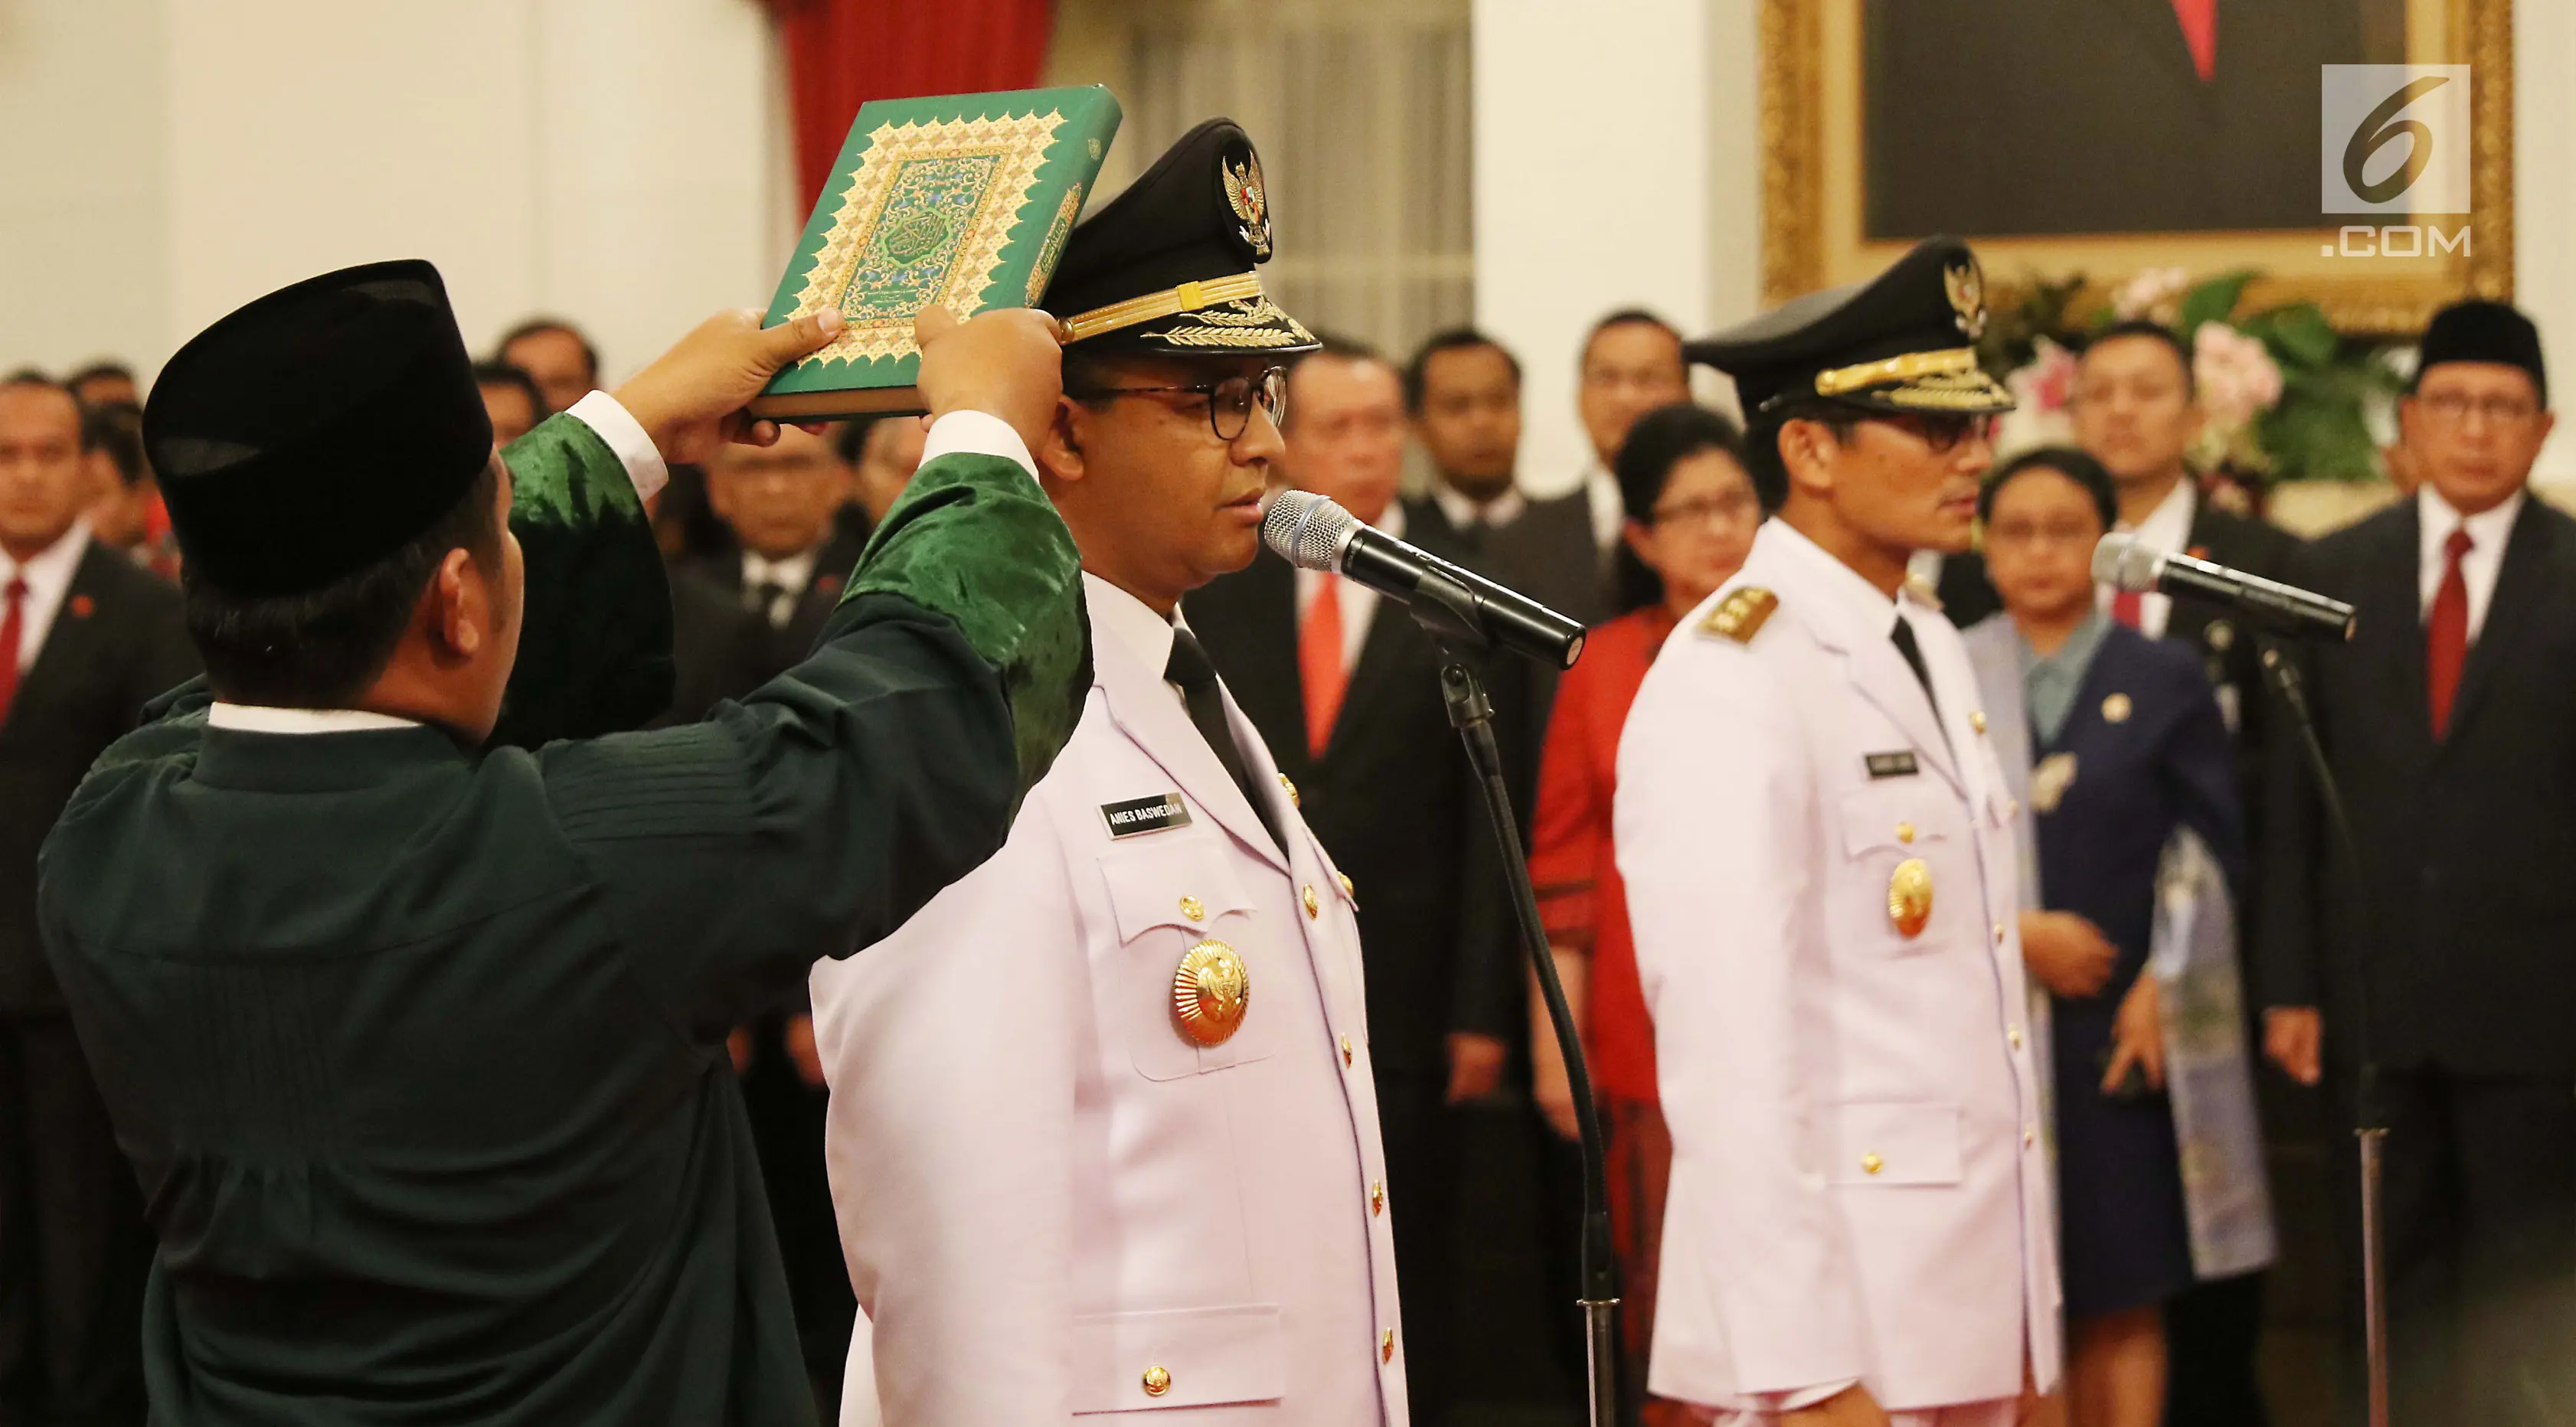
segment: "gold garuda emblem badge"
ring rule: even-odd
[[[1265,262],[1272,256],[1273,240],[1262,177],[1257,155],[1247,152],[1241,166],[1221,158],[1220,163],[1224,189],[1230,206],[1239,221],[1239,235],[1251,248],[1257,261]]]
[[[1900,863],[1892,874],[1887,893],[1887,906],[1891,921],[1902,936],[1909,939],[1918,936],[1928,924],[1933,904],[1933,881],[1927,865],[1923,860],[1910,858]]]
[[[1980,339],[1986,326],[1986,313],[1980,269],[1972,257],[1968,262],[1947,267],[1944,271],[1945,292],[1954,311],[1954,319],[1959,330],[1972,341]]]
[[[1248,1009],[1249,976],[1247,966],[1227,943],[1209,938],[1194,945],[1184,955],[1173,979],[1173,1004],[1176,1023],[1184,1036],[1196,1044],[1210,1047],[1223,1044],[1239,1029]]]

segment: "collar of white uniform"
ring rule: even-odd
[[[231,731],[281,735],[311,735],[406,729],[423,726],[418,721],[369,711],[345,709],[312,709],[246,705],[216,701],[208,709],[208,726]]]
[[[1082,573],[1087,604],[1094,622],[1108,633],[1131,657],[1141,661],[1155,680],[1162,680],[1169,661],[1179,620],[1178,612],[1168,621],[1131,593],[1088,571]]]

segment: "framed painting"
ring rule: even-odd
[[[2146,269],[2181,268],[2198,277],[2246,267],[2261,270],[2249,305],[2314,299],[2347,334],[2413,334],[2441,303],[2466,295],[2512,296],[2512,0],[1761,0],[1765,287],[1771,300],[1872,275],[1921,237],[1947,231],[1974,242],[1999,303],[2028,282],[2081,276],[2099,293]],[[2406,72],[2330,66],[2440,66],[2460,85],[2418,107]],[[2337,94],[2364,83],[2404,87],[2332,121]],[[2352,190],[2401,193],[2373,212],[2335,201],[2338,173]],[[2435,153],[2443,156],[2445,181],[2413,183]]]

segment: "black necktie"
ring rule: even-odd
[[[746,608],[773,628],[782,628],[789,621],[781,615],[792,616],[792,606],[782,609],[789,599],[789,592],[783,584],[773,580],[764,580],[747,593]]]
[[[1891,639],[1921,684],[1937,721],[1940,715],[1937,699],[1925,660],[1909,621],[1899,615]]]
[[[1239,788],[1270,834],[1276,847],[1284,851],[1287,845],[1273,819],[1268,800],[1252,779],[1248,764],[1229,726],[1217,674],[1203,647],[1188,629],[1175,627],[1173,645],[1163,678],[1180,688],[1189,717]]]

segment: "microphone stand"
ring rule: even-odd
[[[1458,731],[1482,794],[1490,828],[1502,860],[1518,933],[1536,976],[1567,1071],[1578,1122],[1583,1173],[1580,1306],[1585,1327],[1590,1427],[1617,1427],[1620,1371],[1614,1336],[1618,1292],[1610,1226],[1603,1136],[1579,1037],[1544,931],[1492,729],[1493,707],[1476,665],[1494,646],[1478,617],[1472,595],[1455,582],[1430,572],[1418,580],[1409,611],[1442,652],[1441,684],[1451,722]]]
[[[2354,980],[2355,1028],[2351,1031],[2358,1067],[2353,1120],[2359,1158],[2368,1427],[2389,1427],[2387,1316],[2384,1286],[2383,1159],[2387,1130],[2380,1103],[2379,1068],[2373,1049],[2369,950],[2365,944],[2356,949],[2360,962]],[[2367,914],[2369,891],[2344,801],[2319,735],[2297,662],[2286,655],[2277,640],[2263,639],[2259,662],[2292,717],[2329,828],[2340,872],[2349,883],[2353,915],[2365,941],[2373,925]]]

